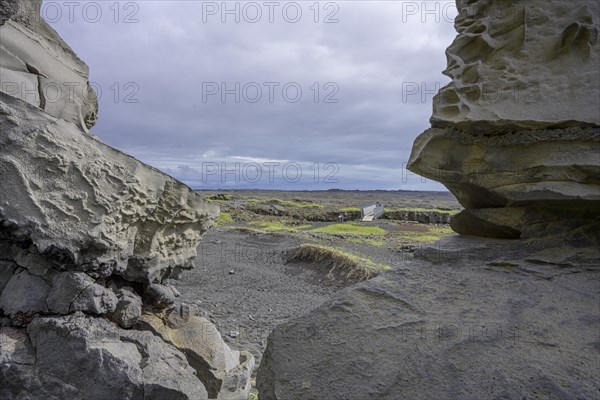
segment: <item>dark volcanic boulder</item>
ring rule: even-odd
[[[600,308],[598,298],[600,254],[587,249],[545,248],[536,243],[461,237],[456,235],[420,251],[421,258],[342,292],[312,312],[275,328],[271,334],[258,371],[257,383],[261,400],[270,400],[457,399],[590,399],[596,397],[600,389],[597,373],[597,356],[600,344]]]
[[[27,332],[3,327],[2,336],[10,338],[7,342],[12,348],[19,349],[19,359],[16,352],[8,356],[4,363],[0,363],[0,374],[4,382],[0,391],[3,399],[42,398],[49,396],[72,399],[168,399],[194,400],[208,399],[208,395],[193,369],[189,366],[183,353],[148,332],[121,330],[102,318],[85,317],[81,313],[59,318],[36,318],[28,325]],[[55,380],[59,385],[52,385]],[[33,391],[30,385],[36,386]]]

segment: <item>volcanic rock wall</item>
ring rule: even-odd
[[[501,238],[536,237],[563,233],[579,227],[587,232],[599,229],[597,216],[600,211],[600,84],[598,68],[600,61],[600,45],[598,41],[600,6],[596,1],[479,1],[458,1],[459,14],[455,23],[458,35],[447,51],[448,66],[444,73],[453,80],[435,97],[431,127],[416,139],[409,164],[412,171],[443,183],[466,209],[452,220],[452,226],[457,233]]]
[[[166,278],[177,278],[182,270],[192,268],[199,241],[219,212],[218,207],[205,202],[186,185],[101,142],[87,131],[96,120],[97,100],[88,83],[88,68],[39,15],[40,1],[0,1],[0,280],[0,399],[50,398],[73,399],[247,399],[254,360],[250,353],[232,351],[222,340],[217,330],[191,307],[177,302],[178,290],[163,283]],[[51,102],[43,96],[48,87],[67,90],[70,85],[84,90]]]
[[[98,111],[98,102],[96,94],[88,82],[88,66],[78,58],[68,45],[62,39],[38,14],[43,0],[15,1],[4,0],[0,6],[2,33],[0,44],[0,78],[2,91],[36,106],[53,116],[75,124],[86,132],[95,124]]]

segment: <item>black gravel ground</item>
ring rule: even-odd
[[[180,280],[173,282],[182,292],[181,301],[196,305],[219,329],[227,343],[232,347],[251,351],[259,362],[266,343],[266,339],[273,327],[289,319],[303,314],[317,307],[337,291],[351,284],[342,280],[331,281],[327,276],[327,269],[299,262],[287,263],[285,252],[302,243],[302,239],[286,234],[241,233],[235,230],[223,229],[213,229],[206,234],[200,247],[195,269],[184,273]]]

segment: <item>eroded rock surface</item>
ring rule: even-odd
[[[466,209],[450,222],[455,231],[462,234],[505,238],[541,236],[587,226],[594,230],[599,229],[600,197],[600,165],[598,157],[600,153],[600,128],[582,128],[523,130],[488,136],[484,127],[480,133],[475,134],[455,129],[432,128],[419,136],[415,142],[409,167],[414,171],[443,183],[457,198]]]
[[[437,94],[431,121],[433,128],[456,128],[488,134],[522,128],[541,129],[550,127],[597,126],[600,122],[600,100],[597,95],[600,88],[596,65],[600,62],[598,20],[600,9],[598,2],[581,0],[576,2],[525,0],[519,1],[457,0],[459,14],[455,22],[458,35],[446,51],[448,65],[444,73],[453,80]]]
[[[185,354],[189,363],[193,367],[204,384],[210,397],[222,400],[246,399],[251,388],[250,378],[254,365],[254,357],[250,352],[231,350],[223,340],[215,326],[207,320],[185,310],[172,309],[165,316],[164,320],[155,315],[147,314],[140,319],[138,324],[140,328],[150,330],[167,342],[175,346]]]
[[[257,383],[261,399],[335,400],[390,399],[506,399],[540,398],[551,399],[594,398],[600,389],[597,377],[597,355],[600,344],[600,255],[597,250],[547,247],[541,243],[453,236],[421,251],[416,260],[376,278],[345,290],[313,312],[277,327],[271,334],[258,371]]]
[[[98,110],[98,102],[97,97],[88,80],[88,67],[41,17],[39,11],[42,0],[17,1],[11,0],[1,0],[0,5],[0,67],[0,90],[40,108],[53,116],[75,124],[86,132],[96,123]]]
[[[568,4],[560,1],[499,2],[481,0],[456,2],[460,13],[455,23],[458,35],[447,51],[448,67],[444,73],[453,80],[435,97],[431,127],[416,139],[409,162],[412,171],[443,183],[466,209],[452,224],[457,233],[502,238],[541,236],[562,229],[557,220],[563,220],[562,231],[585,225],[600,229],[597,216],[600,212],[600,95],[600,80],[597,66],[600,61],[599,24],[600,7],[597,1],[579,1]]]
[[[111,319],[123,328],[130,328],[134,326],[142,315],[143,305],[141,297],[131,288],[122,288],[124,289],[119,289],[115,292],[118,298],[118,302],[113,315]]]
[[[0,121],[2,125],[0,164],[3,191],[0,195],[0,217],[4,222],[3,233],[15,241],[30,240],[38,252],[60,263],[68,264],[70,269],[85,272],[97,278],[105,278],[115,274],[132,281],[150,283],[175,275],[183,268],[191,268],[201,236],[218,212],[218,208],[205,202],[185,185],[81,132],[76,126],[63,120],[53,118],[39,109],[5,93],[0,93]]]
[[[88,317],[78,314],[60,318],[38,318],[28,325],[27,331],[35,352],[36,361],[35,366],[38,371],[50,375],[78,389],[81,398],[125,399],[150,398],[158,400],[166,398],[183,399],[209,399],[206,391],[181,352],[148,332],[120,330],[104,319]],[[65,359],[65,351],[70,355]]]
[[[0,399],[18,399],[145,399],[221,399],[244,400],[248,397],[253,359],[247,360],[221,342],[207,342],[192,364],[188,356],[190,349],[188,343],[137,327],[142,314],[160,313],[173,305],[180,293],[162,282],[168,278],[177,278],[182,270],[191,268],[202,236],[219,212],[218,207],[205,202],[184,184],[103,143],[86,130],[94,124],[97,108],[95,96],[89,86],[87,67],[39,16],[40,1],[0,1],[0,193]],[[205,377],[198,375],[197,363],[211,364],[213,352],[232,354],[231,362],[220,373],[221,385],[215,389]],[[90,94],[49,102],[45,90],[49,85],[62,90],[70,85],[80,86]],[[195,331],[196,325],[186,325],[185,337],[192,338],[203,333]]]

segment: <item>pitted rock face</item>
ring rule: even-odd
[[[16,2],[12,1],[4,0],[0,0],[0,26],[2,26],[6,21],[17,13],[20,4]]]
[[[187,186],[81,132],[77,127],[62,120],[56,120],[40,110],[14,97],[0,93],[0,118],[3,128],[0,137],[0,169],[3,189],[0,193],[0,220],[5,221],[5,234],[16,240],[21,236],[31,240],[40,253],[70,265],[75,269],[100,277],[116,274],[128,280],[145,283],[162,280],[192,266],[201,237],[218,213],[218,208],[205,202]],[[134,176],[130,176],[132,165],[136,167]]]
[[[95,124],[98,112],[98,98],[89,83],[89,68],[42,18],[39,13],[42,0],[25,1],[1,0],[0,5],[0,67],[0,91],[28,102],[33,105],[42,109],[51,115],[74,124],[86,132]]]
[[[515,2],[482,0],[474,1],[459,0],[457,4],[460,13],[455,22],[458,35],[447,51],[448,67],[445,72],[453,81],[440,91],[434,100],[432,126],[415,140],[408,167],[411,171],[443,183],[467,210],[453,219],[452,226],[457,233],[502,238],[535,237],[581,228],[589,230],[600,229],[597,216],[600,211],[600,166],[598,156],[600,150],[600,79],[597,66],[600,62],[599,22],[600,6],[597,1],[527,1]]]
[[[600,87],[597,66],[600,61],[598,18],[600,14],[600,5],[595,1],[578,1],[574,2],[525,0],[517,2],[484,0],[474,1],[461,0],[457,2],[459,15],[454,23],[459,34],[446,52],[448,65],[444,73],[453,81],[440,91],[434,100],[432,127],[451,127],[473,132],[483,131],[487,134],[520,128],[546,128],[552,126],[591,126],[600,124],[600,101],[598,94]]]

